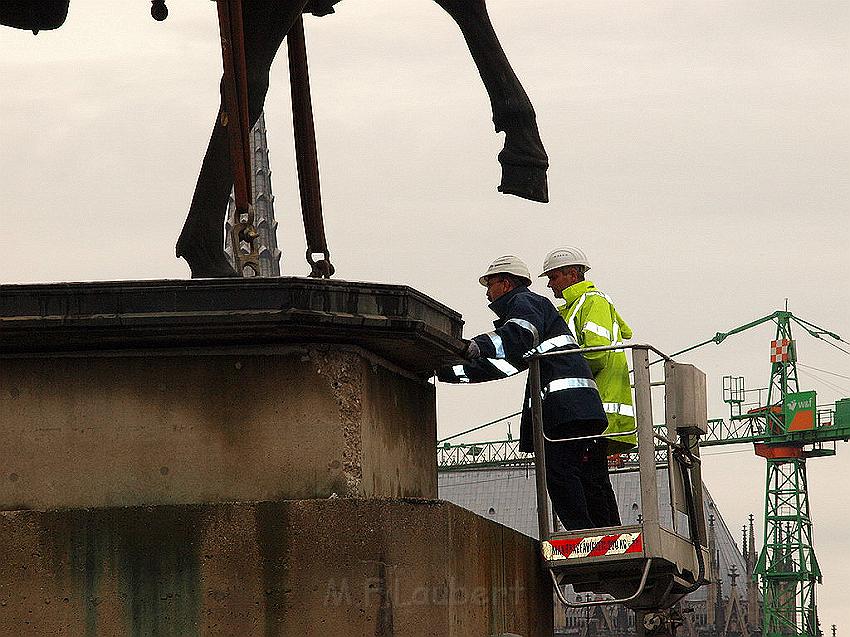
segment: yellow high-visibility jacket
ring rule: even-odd
[[[565,289],[562,294],[566,304],[557,308],[581,347],[610,346],[632,337],[632,330],[617,312],[608,296],[597,290],[591,281],[581,281]],[[608,420],[608,426],[605,433],[627,432],[634,429],[635,422],[627,359],[624,350],[584,353],[594,377]],[[608,438],[610,454],[630,451],[636,447],[637,437],[635,433]]]

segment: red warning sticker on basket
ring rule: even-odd
[[[632,533],[579,537],[563,539],[555,539],[543,542],[542,547],[544,559],[548,561],[553,561],[569,559],[588,558],[636,553],[642,552],[642,536],[640,532]]]

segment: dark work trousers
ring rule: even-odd
[[[590,441],[584,463],[583,482],[587,499],[591,518],[597,526],[620,526],[621,522],[618,507],[608,471],[607,451],[609,442],[605,438]]]
[[[606,453],[607,441],[603,439],[544,443],[548,492],[554,509],[565,529],[570,530],[620,525],[620,519],[614,494],[609,478]]]

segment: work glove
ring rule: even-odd
[[[451,372],[451,367],[442,367],[435,371],[436,376],[439,381],[451,383],[452,382],[456,382],[456,378],[452,371]]]
[[[481,353],[477,343],[473,340],[467,341],[462,356],[466,360],[471,361],[481,357]],[[456,382],[456,376],[453,371],[452,366],[448,366],[436,370],[437,379],[444,382]]]
[[[477,359],[481,357],[481,353],[478,345],[474,340],[470,340],[467,344],[466,348],[464,352],[463,357],[468,360],[473,360]]]

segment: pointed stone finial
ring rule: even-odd
[[[278,224],[275,218],[274,205],[274,196],[272,190],[268,143],[264,114],[261,114],[250,133],[250,144],[252,164],[252,190],[254,197],[255,228],[258,234],[257,241],[259,253],[260,277],[280,277],[280,264],[281,252],[278,246],[276,231]],[[235,202],[232,195],[228,206],[227,221],[228,233],[235,223]],[[225,250],[233,265],[234,250],[239,248],[228,241]]]
[[[731,586],[734,588],[737,584],[737,579],[740,575],[737,570],[737,568],[733,563],[730,567],[728,574],[731,580]]]
[[[749,519],[749,540],[747,553],[749,558],[748,563],[748,577],[752,577],[755,567],[756,558],[754,528],[754,517],[751,513]]]

